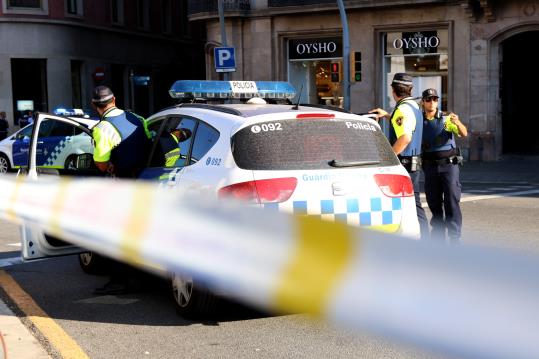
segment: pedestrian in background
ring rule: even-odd
[[[422,160],[425,179],[425,192],[428,205],[432,213],[431,224],[432,228],[431,237],[435,239],[446,240],[446,230],[451,243],[458,243],[461,237],[462,217],[460,206],[461,190],[459,166],[462,162],[460,151],[456,145],[455,136],[462,137],[467,137],[467,130],[455,113],[445,114],[438,109],[439,97],[436,89],[430,88],[422,92],[423,122],[423,147]]]
[[[368,113],[375,113],[378,121],[383,118],[387,119],[391,122],[389,140],[395,153],[410,175],[413,185],[416,204],[417,215],[420,226],[421,236],[422,240],[428,238],[429,232],[427,218],[424,210],[421,205],[420,194],[419,181],[421,165],[421,147],[423,123],[423,117],[422,112],[418,104],[411,96],[413,86],[412,77],[405,73],[396,73],[393,78],[391,85],[393,98],[396,102],[396,106],[391,114],[380,108],[373,109]]]
[[[9,124],[6,118],[6,113],[5,111],[1,111],[0,114],[0,140],[2,140],[6,138],[8,134],[9,126]]]
[[[92,103],[100,118],[100,122],[93,128],[92,136],[95,141],[95,147],[93,157],[95,163],[99,170],[115,177],[126,178],[135,178],[144,165],[150,144],[144,119],[138,115],[118,109],[115,102],[115,97],[111,89],[105,86],[99,86],[94,89],[92,97]],[[135,271],[128,265],[118,262],[113,262],[110,269],[112,278],[103,286],[94,290],[94,294],[102,295],[119,294],[126,293],[129,289],[129,280]]]

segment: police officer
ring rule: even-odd
[[[425,178],[425,192],[428,205],[432,213],[431,223],[432,229],[431,238],[446,240],[446,228],[450,242],[457,243],[461,237],[462,217],[460,208],[461,186],[459,178],[459,165],[463,161],[455,142],[455,135],[459,137],[467,137],[467,130],[455,113],[446,114],[438,110],[438,103],[439,97],[436,89],[430,88],[422,92],[423,120],[423,148],[422,159]]]
[[[165,163],[165,167],[174,167],[181,154],[179,143],[185,141],[191,137],[191,131],[185,127],[181,129],[176,129],[170,132],[169,131],[169,136],[162,136],[159,141],[164,154]]]
[[[106,172],[117,177],[134,178],[143,166],[148,153],[149,143],[145,122],[143,118],[133,113],[124,111],[116,107],[114,94],[107,86],[98,86],[93,90],[92,102],[101,120],[93,129],[92,135],[95,142],[95,148],[93,156],[95,164],[101,171]]]
[[[126,178],[134,178],[143,167],[149,149],[149,139],[147,129],[143,118],[132,113],[121,110],[116,107],[114,94],[109,87],[99,86],[94,89],[91,101],[101,120],[93,129],[92,134],[95,144],[93,158],[98,169],[115,177]],[[94,290],[94,294],[100,295],[125,293],[128,289],[128,283],[134,269],[122,263],[113,262],[110,269],[112,278],[103,286]]]
[[[396,106],[391,114],[380,108],[373,109],[368,113],[375,113],[377,120],[385,118],[391,121],[389,140],[395,153],[410,175],[413,185],[416,204],[417,215],[420,226],[421,238],[426,239],[429,233],[427,218],[420,199],[419,180],[421,165],[420,161],[422,132],[422,112],[418,104],[411,96],[413,84],[411,76],[405,73],[396,73],[393,78],[391,85],[392,89],[392,96],[396,102]]]

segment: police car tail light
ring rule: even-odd
[[[283,202],[289,199],[293,193],[297,185],[297,179],[293,177],[282,178],[259,180],[238,183],[224,187],[219,190],[219,198],[231,198],[244,201],[260,203]]]
[[[414,195],[413,184],[408,176],[391,174],[375,174],[374,177],[377,184],[381,190],[386,196],[391,197],[409,197]]]
[[[305,113],[301,114],[296,115],[296,119],[311,119],[330,118],[335,118],[335,116],[334,114],[326,113]]]

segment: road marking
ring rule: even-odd
[[[74,303],[81,304],[96,304],[117,305],[124,305],[133,304],[140,301],[139,299],[127,298],[122,298],[112,295],[106,295],[104,296],[92,297],[90,298],[74,301]]]
[[[8,243],[7,246],[20,247],[21,247],[21,243],[19,242],[15,243]]]
[[[532,190],[522,191],[508,192],[497,194],[493,194],[473,196],[462,197],[460,201],[461,203],[466,202],[485,200],[493,199],[497,199],[505,197],[516,196],[520,195],[533,194],[539,193],[539,189],[534,189]],[[427,202],[422,202],[422,206],[427,206]]]
[[[22,263],[22,258],[20,257],[11,257],[13,258],[8,258],[0,259],[0,268]]]
[[[62,358],[78,358],[82,359],[89,358],[86,354],[70,336],[52,319],[44,312],[28,293],[26,293],[10,275],[4,271],[0,269],[0,284],[5,292],[11,299],[18,308],[52,346],[59,353]]]

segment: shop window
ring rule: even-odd
[[[449,66],[448,47],[448,29],[436,29],[434,30],[424,30],[383,33],[384,49],[383,73],[385,86],[384,91],[384,108],[391,108],[395,106],[390,85],[394,74],[400,72],[405,72],[413,76],[414,85],[412,96],[420,97],[422,91],[428,88],[436,88],[441,97],[440,108],[447,109],[448,103],[448,70]]]
[[[18,13],[30,14],[35,15],[48,15],[48,0],[7,0],[2,2],[2,9],[5,14]]]

